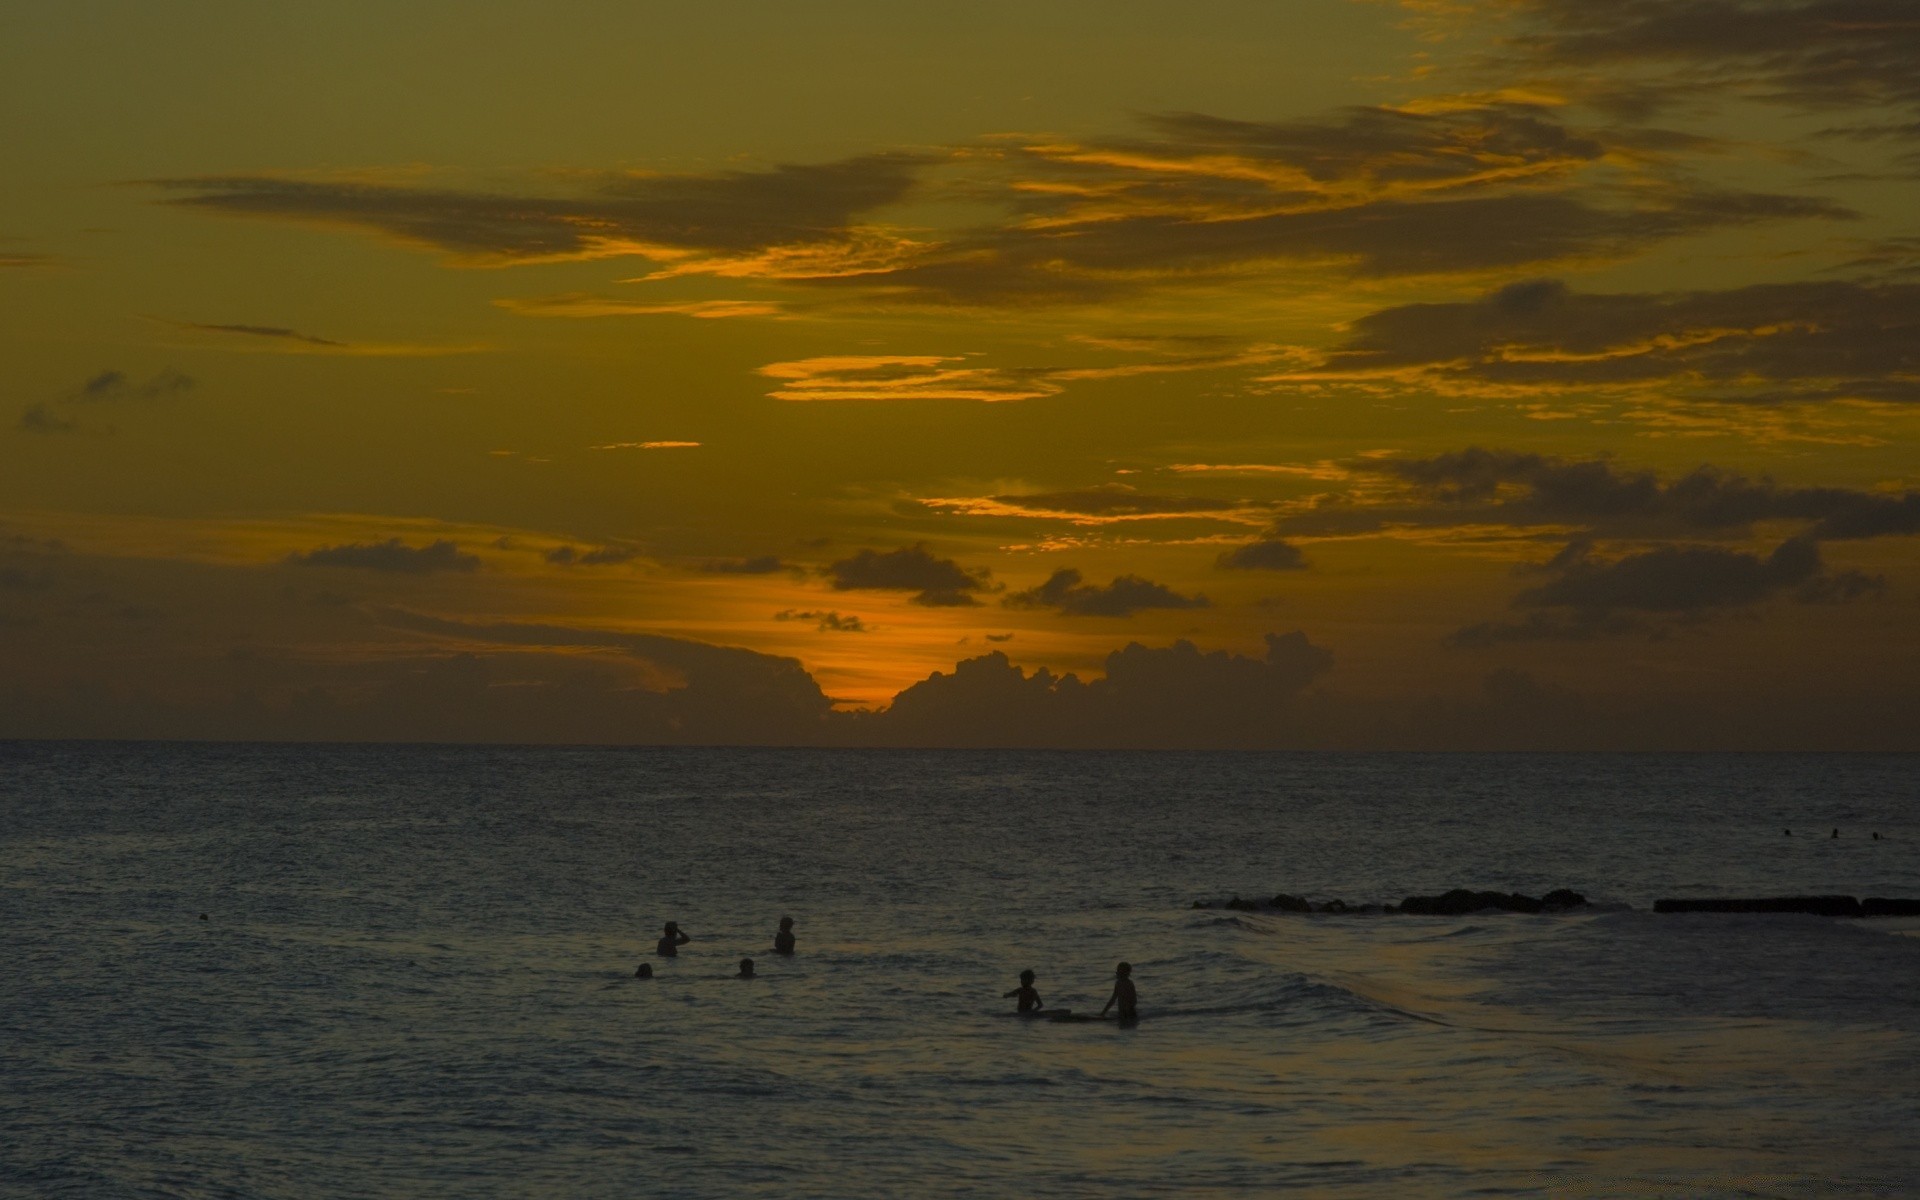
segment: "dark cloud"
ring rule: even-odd
[[[1148,212],[1133,217],[1088,219],[1084,226],[1036,229],[1016,224],[963,236],[881,276],[846,277],[842,284],[884,287],[907,299],[992,304],[1091,301],[1163,286],[1239,276],[1254,268],[1286,261],[1338,265],[1358,276],[1377,278],[1465,274],[1533,268],[1560,261],[1623,257],[1682,236],[1769,220],[1850,217],[1851,211],[1819,198],[1697,189],[1641,198],[1634,204],[1610,197],[1535,192],[1411,200],[1394,198],[1341,206],[1208,218],[1199,204],[1191,214]]]
[[[876,154],[822,164],[777,166],[763,171],[731,171],[708,175],[602,174],[584,195],[558,196],[427,189],[388,184],[250,176],[218,176],[157,180],[155,185],[182,194],[167,202],[222,213],[356,226],[463,256],[531,261],[630,254],[668,261],[687,251],[739,253],[796,245],[847,242],[860,215],[901,199],[912,185],[918,160],[910,155]]]
[[[970,571],[951,559],[936,558],[919,545],[885,552],[865,548],[852,556],[832,563],[825,571],[834,590],[875,590],[916,592],[911,603],[932,607],[960,607],[980,604],[973,594],[990,589],[989,574],[985,569]]]
[[[167,399],[183,394],[196,384],[192,378],[173,368],[166,368],[143,381],[137,382],[120,370],[103,370],[67,394],[63,399],[80,403],[108,403]]]
[[[1475,623],[1455,631],[1444,639],[1444,644],[1461,649],[1483,649],[1511,643],[1550,641],[1582,642],[1633,635],[1644,635],[1657,640],[1665,635],[1665,630],[1640,618],[1621,614],[1589,611],[1563,612],[1535,611],[1518,620]]]
[[[548,563],[565,566],[578,565],[587,566],[627,564],[641,555],[637,548],[614,546],[604,546],[582,551],[570,545],[562,545],[548,550],[543,556]]]
[[[518,262],[634,255],[658,262],[655,278],[703,273],[853,288],[868,302],[996,305],[1093,301],[1150,289],[1239,279],[1282,264],[1309,264],[1368,277],[1430,276],[1517,270],[1628,255],[1673,238],[1762,221],[1852,215],[1824,199],[1722,189],[1688,180],[1670,160],[1703,141],[1663,130],[1576,128],[1559,109],[1538,103],[1460,101],[1428,107],[1353,107],[1307,121],[1251,122],[1188,112],[1149,117],[1142,135],[1110,138],[1005,137],[918,154],[876,154],[827,163],[705,175],[599,175],[583,194],[498,193],[267,176],[216,176],[158,181],[177,204],[214,212],[359,227],[477,260]],[[887,229],[873,215],[918,188],[995,215],[970,227]],[[683,311],[685,304],[648,301],[626,311]],[[1617,170],[1623,160],[1661,169]],[[1020,381],[993,379],[998,394]]]
[[[248,324],[216,324],[193,322],[171,322],[181,328],[205,332],[242,335],[296,342],[324,347],[347,348],[347,343],[304,333],[289,328]]]
[[[1505,11],[1518,13],[1527,28],[1508,45],[1537,64],[1607,75],[1615,81],[1598,89],[1600,97],[1643,108],[1671,99],[1734,94],[1811,109],[1854,107],[1875,109],[1920,107],[1920,16],[1908,0],[1619,0],[1601,5],[1578,0],[1502,0]]]
[[[345,544],[289,554],[286,561],[294,565],[350,568],[394,573],[417,574],[440,572],[468,572],[476,570],[480,564],[478,556],[460,551],[456,543],[442,538],[420,547],[407,546],[396,537],[383,542]]]
[[[770,574],[788,569],[788,565],[776,556],[767,555],[740,559],[710,560],[701,565],[700,570],[706,573],[753,575]]]
[[[514,646],[536,650],[601,649],[645,665],[648,677],[644,687],[628,682],[599,699],[610,711],[590,718],[595,732],[612,725],[622,733],[612,740],[632,742],[659,741],[702,744],[793,744],[818,742],[825,735],[833,704],[797,660],[737,648],[663,636],[522,623],[469,623],[387,608],[376,615],[385,626],[468,645]],[[555,724],[551,712],[530,727],[545,730]]]
[[[863,633],[871,630],[863,621],[858,615],[823,610],[784,610],[775,614],[775,619],[781,621],[813,621],[819,631]]]
[[[957,664],[952,673],[937,673],[899,693],[886,711],[855,723],[879,740],[907,745],[1098,747],[1255,747],[1297,744],[1297,694],[1331,667],[1332,655],[1297,633],[1267,636],[1265,657],[1254,658],[1221,651],[1203,652],[1184,639],[1161,649],[1133,643],[1107,656],[1104,677],[1084,682],[1074,674],[1057,675],[1043,668],[1027,673],[998,651]]]
[[[1054,609],[1066,616],[1125,617],[1144,610],[1206,608],[1210,603],[1205,596],[1184,596],[1162,585],[1131,574],[1119,576],[1103,586],[1083,583],[1080,571],[1068,568],[1057,571],[1037,587],[1009,595],[1002,602],[1009,607],[1032,609]]]
[[[1307,565],[1301,550],[1289,543],[1278,540],[1261,540],[1242,545],[1221,554],[1216,560],[1216,566],[1223,569],[1264,570],[1287,570],[1304,569]]]
[[[1804,535],[1822,541],[1920,533],[1920,491],[1886,492],[1833,487],[1790,487],[1705,466],[1673,479],[1651,471],[1623,469],[1607,459],[1573,460],[1527,452],[1471,447],[1424,458],[1361,459],[1349,465],[1358,474],[1388,477],[1404,486],[1397,493],[1365,503],[1334,501],[1279,519],[1275,529],[1284,532],[1363,532],[1398,525],[1573,525],[1612,535],[1742,534],[1759,521],[1804,521]]]
[[[1715,612],[1749,606],[1784,594],[1806,603],[1844,603],[1880,589],[1885,581],[1856,571],[1824,572],[1817,543],[1805,537],[1788,539],[1765,556],[1713,547],[1689,545],[1663,546],[1608,560],[1595,557],[1586,543],[1576,543],[1546,568],[1553,579],[1517,594],[1513,607],[1535,610],[1519,621],[1476,624],[1455,632],[1447,641],[1454,646],[1475,648],[1510,642],[1549,640],[1580,641],[1638,633],[1661,637],[1669,631],[1651,618],[1673,617],[1693,619]]]
[[[15,425],[16,430],[26,433],[46,435],[73,433],[80,429],[77,422],[63,418],[45,403],[34,403],[25,407]]]
[[[1766,402],[1833,398],[1920,401],[1920,284],[1828,281],[1757,285],[1722,291],[1655,293],[1575,293],[1556,280],[1511,284],[1474,301],[1414,304],[1379,310],[1352,323],[1352,336],[1317,366],[1299,373],[1319,377],[1398,375],[1413,385],[1475,389],[1496,386],[1594,388],[1658,386],[1662,393],[1722,401]]]
[[[1813,581],[1821,567],[1817,546],[1807,539],[1790,539],[1765,557],[1710,547],[1669,545],[1603,563],[1583,556],[1564,567],[1557,579],[1519,593],[1514,602],[1520,607],[1563,608],[1589,612],[1629,611],[1671,613],[1752,604],[1787,588]]]

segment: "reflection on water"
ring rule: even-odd
[[[1656,916],[1644,910],[1658,894],[1770,891],[1920,894],[1910,759],[1023,754],[0,746],[0,911],[9,951],[0,1036],[0,1195],[578,1195],[1267,1195],[1293,1185],[1317,1195],[1906,1195],[1920,1188],[1920,943],[1914,922],[1843,923],[1808,917]],[[1570,885],[1601,903],[1561,916],[1311,917],[1190,910],[1194,897],[1286,892],[1389,900],[1458,885],[1531,891]],[[1031,966],[1049,1006],[1097,1012],[1121,958],[1134,962],[1144,1019],[1138,1028],[1015,1019],[1002,997]],[[693,939],[670,961],[650,954],[666,919]],[[796,917],[797,957],[770,952],[779,916]],[[1858,833],[1838,839],[1780,838],[1794,823]]]

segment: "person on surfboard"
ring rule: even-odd
[[[669,921],[664,924],[664,935],[657,941],[656,954],[662,957],[676,957],[678,946],[686,944],[691,940],[689,936],[680,930],[676,922]]]
[[[1020,986],[1014,990],[1004,994],[1002,998],[1017,998],[1017,1012],[1021,1014],[1037,1013],[1044,1007],[1042,999],[1033,985],[1036,978],[1035,972],[1030,969],[1020,972]]]
[[[1119,962],[1115,972],[1116,981],[1112,994],[1100,1014],[1103,1018],[1109,1009],[1118,1004],[1118,1020],[1123,1023],[1131,1023],[1137,1020],[1137,993],[1130,977],[1131,963]]]
[[[792,917],[781,917],[779,924],[779,930],[774,937],[774,953],[790,956],[794,954],[795,944],[795,936],[792,931],[794,923]]]

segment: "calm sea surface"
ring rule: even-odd
[[[1920,1195],[1920,921],[1651,914],[1659,895],[1809,892],[1920,896],[1920,758],[1889,756],[1448,756],[0,744],[0,1194],[10,1197],[1265,1196]],[[1571,886],[1597,902],[1578,916],[1257,916],[1190,909],[1194,899],[1292,892],[1370,902],[1463,885],[1533,893]],[[1030,966],[1049,1005],[1098,1010],[1119,958],[1133,962],[1144,1016],[1137,1028],[1016,1020],[1001,997]],[[669,918],[694,938],[648,982],[630,978]],[[796,918],[800,954],[784,961],[766,952],[779,916]],[[750,953],[761,978],[731,977]]]

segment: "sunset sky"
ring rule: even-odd
[[[1908,0],[1270,0],[665,5],[604,0],[172,4],[74,0],[10,6],[0,45],[0,736],[1175,746],[1920,748],[1920,10]]]

